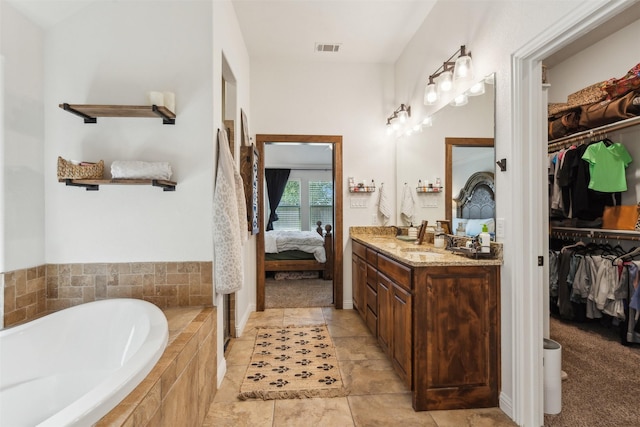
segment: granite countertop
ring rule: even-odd
[[[430,242],[417,245],[412,242],[399,239],[395,236],[395,227],[350,227],[350,236],[353,240],[368,246],[389,257],[404,264],[415,267],[436,266],[483,266],[502,265],[502,244],[492,242],[491,250],[494,256],[490,258],[473,259],[460,254],[456,254],[448,250],[436,248]]]

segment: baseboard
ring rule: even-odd
[[[236,319],[235,336],[237,337],[241,337],[243,333],[248,322],[249,318],[252,313],[256,311],[256,304],[250,304],[247,309],[243,314],[240,319]]]
[[[220,357],[220,363],[218,364],[217,371],[217,386],[218,390],[220,388],[226,374],[227,369],[226,360],[223,356],[221,359]]]
[[[343,301],[343,309],[353,309],[353,300],[349,300],[347,301]]]
[[[502,411],[514,421],[513,408],[511,397],[506,395],[502,392],[501,391],[499,398],[499,406]]]

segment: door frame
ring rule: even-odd
[[[256,134],[256,148],[259,154],[258,163],[258,199],[259,209],[258,222],[260,231],[257,236],[256,253],[256,311],[265,311],[265,260],[264,256],[265,242],[264,236],[265,228],[265,215],[262,209],[265,205],[264,172],[264,147],[266,143],[283,142],[317,143],[332,144],[333,168],[332,166],[333,184],[334,218],[333,231],[333,285],[334,305],[336,309],[343,309],[343,233],[342,178],[343,174],[342,167],[342,136],[334,135],[298,135],[276,134]]]
[[[584,3],[512,54],[511,59],[511,82],[512,114],[511,126],[512,156],[509,163],[517,166],[517,173],[509,174],[513,187],[511,198],[512,225],[508,231],[511,235],[509,252],[520,255],[511,257],[513,263],[505,279],[513,284],[511,302],[512,323],[510,327],[512,359],[511,376],[513,418],[520,426],[540,426],[544,424],[543,338],[544,330],[544,307],[549,301],[544,301],[545,269],[538,264],[540,256],[548,264],[548,224],[546,176],[547,172],[547,146],[539,142],[547,140],[547,118],[541,82],[542,61],[556,51],[630,7],[634,3],[623,0],[611,0]]]

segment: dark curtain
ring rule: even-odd
[[[265,175],[270,211],[269,220],[266,229],[268,231],[273,230],[273,222],[279,220],[276,211],[281,199],[290,174],[291,169],[265,169]]]

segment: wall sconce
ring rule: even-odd
[[[442,66],[429,76],[429,80],[425,88],[424,105],[432,105],[436,103],[441,94],[452,90],[455,85],[464,82],[472,80],[474,76],[473,65],[471,57],[471,53],[466,51],[466,46],[462,45],[459,50],[454,53],[451,57],[444,62]],[[459,54],[455,62],[452,60]],[[433,82],[437,80],[437,85]]]
[[[398,119],[400,123],[404,123],[411,115],[411,107],[401,103],[400,107],[394,111],[392,115],[387,118],[387,133],[391,133],[392,131],[397,130],[399,126],[397,122],[392,122],[396,119]]]

